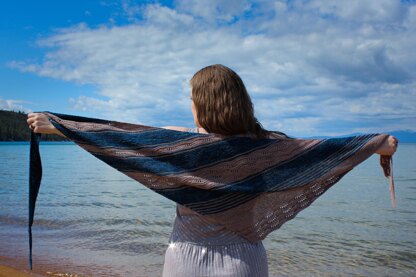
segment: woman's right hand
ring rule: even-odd
[[[390,135],[388,138],[383,144],[376,152],[376,153],[381,155],[384,156],[393,156],[397,149],[398,141],[395,137]]]
[[[48,118],[45,114],[39,113],[29,113],[28,116],[27,123],[29,127],[32,131],[36,133],[47,134],[54,134],[62,136],[65,136],[51,124]]]

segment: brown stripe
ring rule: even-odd
[[[161,128],[152,127],[141,125],[135,124],[110,121],[110,124],[96,123],[78,122],[70,120],[64,120],[52,114],[44,113],[49,117],[58,123],[71,130],[76,131],[86,131],[90,132],[103,131],[121,131],[125,133],[128,132],[141,132],[160,129]]]

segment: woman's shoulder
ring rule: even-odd
[[[189,130],[190,128],[175,126],[165,126],[161,128],[172,130],[185,132],[189,132]]]
[[[275,131],[268,131],[267,136],[267,138],[276,139],[291,139],[291,137],[290,137],[284,133],[283,132]]]
[[[185,132],[200,133],[208,133],[204,130],[206,129],[196,127],[192,128],[183,127],[175,126],[165,126],[161,128],[172,130]]]

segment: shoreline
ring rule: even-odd
[[[48,276],[46,275],[41,274],[38,272],[31,271],[28,267],[23,264],[25,261],[5,256],[0,256],[0,277],[39,277]]]
[[[54,276],[53,272],[46,271],[44,267],[40,266],[33,270],[30,270],[27,263],[27,260],[18,257],[0,256],[0,277],[41,277]]]
[[[28,270],[24,270],[18,269],[17,268],[6,265],[4,265],[0,264],[0,277],[32,277],[36,276],[40,277],[41,275],[29,272]]]

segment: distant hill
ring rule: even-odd
[[[12,111],[0,110],[0,141],[30,141],[30,130],[26,122],[27,118],[27,114],[22,112],[16,112]],[[42,135],[42,141],[63,141],[68,140],[64,138],[56,135]]]
[[[416,132],[408,131],[393,131],[389,132],[384,132],[396,137],[399,141],[399,143],[416,143]],[[352,134],[355,135],[360,135],[358,134]]]
[[[394,136],[398,139],[400,143],[416,143],[416,132],[406,131],[396,131],[389,133]]]
[[[390,132],[385,132],[396,137],[399,141],[399,143],[416,143],[416,132],[410,131],[394,131]],[[332,136],[315,136],[313,137],[308,137],[306,138],[315,139],[320,139],[329,138]],[[362,134],[363,133],[352,133],[350,134],[341,136],[343,137],[354,136]]]

